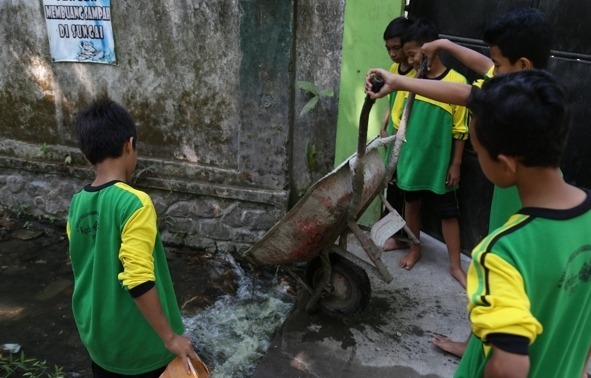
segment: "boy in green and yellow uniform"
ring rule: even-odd
[[[177,355],[181,357],[189,374],[189,359],[197,358],[190,340],[183,335],[183,325],[163,247],[157,228],[155,208],[149,196],[127,184],[136,166],[137,159],[136,142],[136,126],[128,112],[118,104],[107,98],[100,98],[79,113],[75,123],[80,147],[85,157],[95,168],[95,180],[73,196],[68,216],[67,230],[74,280],[72,304],[75,321],[81,338],[91,357],[93,377],[159,377],[171,360]]]
[[[393,62],[389,70],[393,74],[411,77],[416,76],[416,71],[411,63],[410,64],[402,48],[402,36],[407,29],[412,25],[412,21],[404,17],[397,17],[390,22],[384,32],[383,36],[387,52]],[[380,131],[380,137],[387,137],[394,134],[394,125],[393,121],[394,111],[404,100],[404,92],[399,92],[395,91],[389,94],[389,106],[384,117]],[[387,187],[386,194],[386,198],[389,203],[400,211],[402,194],[396,185],[395,180],[390,180]],[[385,251],[397,249],[401,247],[407,247],[406,244],[399,246],[397,240],[391,237],[381,246]],[[389,144],[386,151],[386,163],[389,161],[393,145]]]
[[[566,142],[569,120],[567,96],[562,86],[548,73],[532,69],[496,77],[483,84],[482,90],[474,89],[468,104],[473,116],[471,139],[481,167],[486,177],[501,188],[516,186],[523,207],[502,226],[489,235],[473,250],[467,288],[472,334],[454,377],[510,376],[515,377],[582,377],[591,345],[591,194],[566,183],[558,167]]]
[[[437,212],[441,219],[443,236],[447,247],[450,260],[450,273],[461,285],[465,287],[465,274],[462,270],[460,256],[459,210],[455,194],[460,178],[460,168],[464,144],[468,137],[467,112],[465,107],[432,100],[422,96],[415,96],[412,115],[408,121],[406,136],[406,140],[401,149],[396,172],[396,182],[399,188],[404,191],[405,220],[411,232],[416,236],[420,234],[422,202],[427,198],[433,198]],[[431,22],[425,19],[417,19],[403,35],[402,40],[404,52],[416,70],[423,60],[422,44],[438,39],[437,27]],[[425,81],[439,81],[466,84],[466,79],[460,74],[444,65],[438,58],[432,62],[432,68],[426,75]],[[399,266],[410,270],[421,257],[420,245],[412,243],[409,252],[399,260]],[[405,101],[401,101],[394,109],[394,125],[398,127],[403,111]]]

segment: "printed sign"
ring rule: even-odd
[[[112,64],[116,63],[114,40],[112,30],[110,0],[43,0],[43,6],[48,32],[51,56],[54,62],[79,62]]]

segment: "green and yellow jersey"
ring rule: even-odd
[[[493,191],[493,196],[491,201],[488,232],[490,233],[504,224],[508,220],[510,216],[517,212],[521,207],[521,202],[516,187],[501,188],[495,185]],[[483,83],[494,76],[494,66],[492,66],[484,76],[484,78],[475,82],[474,85],[481,88]]]
[[[395,109],[403,104],[407,92],[403,91],[395,91],[389,94],[389,103],[390,115],[388,124],[386,130],[388,135],[394,135],[394,125],[393,118],[395,115]],[[394,63],[390,68],[390,72],[398,75],[411,77],[415,77],[417,72],[412,65],[407,71],[403,71],[399,63]],[[386,165],[389,160],[392,149],[392,144],[387,145],[386,160]]]
[[[70,256],[74,275],[74,288],[72,300],[73,314],[83,343],[88,350],[91,358],[97,365],[111,372],[128,375],[136,375],[157,369],[169,363],[175,356],[165,348],[162,341],[141,313],[132,297],[136,297],[155,286],[165,315],[176,333],[183,334],[183,324],[168,267],[163,246],[156,226],[156,214],[152,201],[148,195],[122,182],[114,181],[97,187],[87,186],[73,197],[68,217],[67,229]]]
[[[468,309],[473,333],[454,377],[482,377],[486,364],[491,355],[491,340],[502,335],[504,345],[501,349],[520,354],[528,353],[530,358],[530,377],[580,377],[591,345],[591,196],[587,192],[587,198],[580,206],[566,210],[557,210],[537,208],[523,208],[474,248],[467,278]]]
[[[439,102],[416,94],[410,118],[407,120],[406,141],[402,146],[397,167],[397,183],[400,189],[407,191],[427,190],[439,194],[444,194],[458,187],[447,187],[445,183],[453,152],[453,140],[466,140],[468,136],[467,113],[467,107]],[[466,84],[465,77],[449,67],[439,78],[423,80],[438,80]],[[398,129],[406,101],[401,101],[394,109],[394,127]],[[408,96],[408,92],[405,92],[405,100]]]

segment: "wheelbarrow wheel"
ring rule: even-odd
[[[348,260],[336,254],[330,253],[331,271],[331,278],[328,286],[321,295],[318,305],[320,311],[330,316],[343,316],[356,314],[361,312],[368,306],[371,295],[371,286],[369,278],[366,272],[362,268]],[[315,291],[322,280],[323,272],[322,263],[320,257],[317,257],[308,263],[305,273],[306,282]]]

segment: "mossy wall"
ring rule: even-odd
[[[248,0],[137,2],[111,1],[111,11],[117,58],[117,65],[52,62],[41,1],[32,2],[0,0],[0,141],[0,210],[65,221],[70,196],[92,177],[92,170],[78,151],[72,121],[76,111],[100,94],[107,94],[127,108],[138,124],[140,160],[135,184],[156,197],[159,215],[171,221],[163,225],[168,240],[200,246],[229,249],[233,241],[246,244],[253,242],[282,216],[303,190],[330,170],[334,154],[337,98],[326,99],[307,117],[299,117],[299,111],[309,99],[307,94],[295,87],[295,81],[312,81],[323,87],[331,86],[338,94],[344,2]],[[319,146],[313,165],[307,164],[306,153],[311,142]],[[195,211],[208,211],[207,227]],[[34,197],[28,189],[32,182],[36,183]],[[192,201],[203,206],[179,206]],[[232,218],[225,224],[221,217]]]

